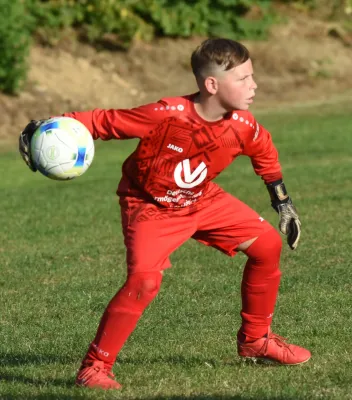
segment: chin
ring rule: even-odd
[[[248,110],[250,105],[248,104],[243,104],[239,106],[235,106],[234,109],[237,110],[245,111]]]
[[[245,111],[249,109],[250,104],[244,102],[240,103],[233,103],[231,104],[230,102],[222,106],[227,112],[231,112],[235,110]]]

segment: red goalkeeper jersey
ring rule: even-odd
[[[209,197],[215,184],[210,182],[237,157],[241,155],[249,156],[256,174],[261,176],[266,183],[282,178],[277,151],[272,142],[270,133],[261,126],[248,111],[233,111],[217,122],[210,122],[202,119],[194,109],[193,95],[179,97],[165,98],[157,102],[130,109],[108,110],[96,109],[92,111],[65,113],[64,116],[75,118],[84,124],[89,130],[94,138],[103,140],[140,138],[138,146],[123,164],[123,174],[117,190],[117,195],[140,198],[156,203],[168,209],[186,207],[200,203],[204,197]]]

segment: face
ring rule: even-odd
[[[257,87],[253,77],[253,68],[251,60],[249,59],[242,64],[227,71],[222,71],[214,77],[213,86],[212,90],[214,91],[213,95],[217,98],[219,105],[227,111],[231,111],[235,109],[242,110],[247,110],[253,101]]]

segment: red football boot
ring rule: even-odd
[[[100,388],[105,390],[110,389],[120,389],[121,385],[111,378],[114,378],[114,374],[106,369],[103,361],[92,361],[86,363],[82,366],[78,372],[77,377],[75,382],[77,386],[93,388]]]
[[[292,344],[288,344],[284,338],[271,332],[269,327],[268,334],[265,336],[252,342],[243,342],[237,341],[238,355],[246,359],[261,360],[261,361],[277,363],[284,365],[295,365],[307,362],[310,359],[311,355],[310,351],[304,348]]]

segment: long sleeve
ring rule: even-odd
[[[249,127],[245,136],[243,154],[249,156],[253,167],[256,174],[262,177],[262,178],[266,184],[277,180],[282,179],[281,165],[279,164],[278,152],[272,141],[271,135],[265,128],[255,121],[254,117],[250,115],[251,119],[249,119],[250,123],[253,127],[253,130]]]
[[[74,118],[83,123],[91,133],[95,140],[99,138],[103,140],[118,139],[142,138],[157,124],[161,121],[164,116],[164,112],[155,112],[156,107],[161,107],[159,103],[150,104],[131,109],[121,109],[117,110],[113,109],[106,110],[102,109],[96,109],[89,111],[64,113],[63,116]]]

